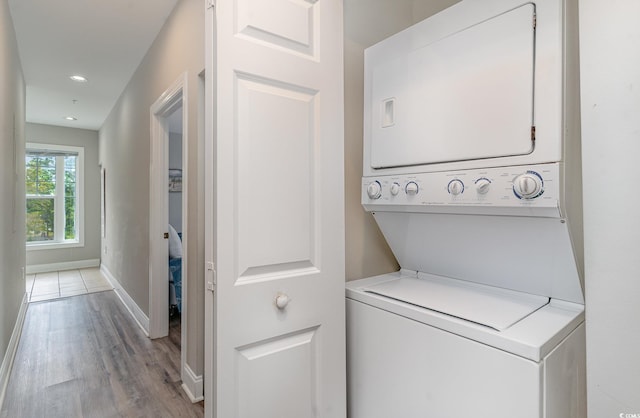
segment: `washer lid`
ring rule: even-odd
[[[401,278],[368,287],[365,291],[469,321],[492,328],[498,331],[503,331],[527,316],[549,303],[549,298],[485,285],[428,274],[420,273],[417,278]]]

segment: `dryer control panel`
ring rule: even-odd
[[[516,166],[455,171],[364,177],[362,181],[362,203],[367,210],[375,211],[425,212],[554,217],[560,217],[559,206],[560,171],[558,163],[524,166]]]

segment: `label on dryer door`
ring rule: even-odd
[[[527,216],[560,217],[559,202],[559,163],[438,172],[366,177],[362,178],[362,204],[368,211],[421,212]]]

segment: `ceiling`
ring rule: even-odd
[[[16,32],[19,53],[27,87],[26,110],[28,122],[96,130],[100,128],[178,0],[8,0]],[[72,81],[69,77],[75,74],[85,76],[89,81],[81,83]],[[76,117],[75,121],[65,120],[67,116]]]
[[[27,122],[96,130],[100,128],[178,0],[8,0],[16,32],[21,63],[27,86]],[[398,16],[410,21],[410,16],[429,16],[459,0],[349,0],[345,4],[345,33],[366,47],[397,31],[397,23],[386,16]],[[85,76],[89,81],[82,83],[73,82],[68,77],[75,74]],[[177,114],[171,128],[177,131],[180,120]],[[66,116],[75,117],[75,121],[65,120]],[[379,18],[374,22],[370,21],[372,16]]]

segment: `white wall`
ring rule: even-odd
[[[25,292],[24,270],[25,264],[25,216],[24,155],[25,85],[17,49],[14,28],[6,0],[0,0],[0,197],[0,362],[4,361],[8,346]]]
[[[27,250],[27,266],[43,265],[100,259],[100,172],[98,160],[98,132],[96,131],[38,124],[26,123],[26,138],[28,142],[84,147],[84,247],[54,249],[48,250]]]
[[[622,414],[640,414],[640,196],[637,192],[637,174],[640,157],[640,28],[637,19],[640,14],[640,3],[636,0],[580,0],[581,52],[582,135],[583,163],[586,295],[588,414],[590,418],[618,417]]]

